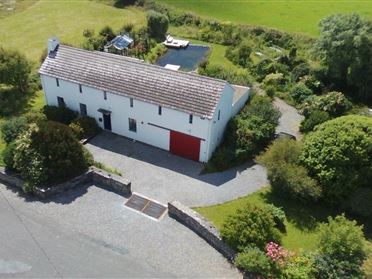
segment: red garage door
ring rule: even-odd
[[[197,161],[199,161],[200,147],[200,139],[189,135],[174,131],[170,131],[170,151],[175,154],[183,157]]]

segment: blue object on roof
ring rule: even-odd
[[[116,49],[121,50],[128,48],[133,42],[133,39],[126,35],[118,35],[107,45],[112,46],[114,46]]]

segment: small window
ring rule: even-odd
[[[133,107],[133,98],[130,98],[130,107]]]
[[[82,93],[82,86],[83,85],[79,84],[79,92]]]
[[[61,97],[57,97],[58,105],[60,107],[65,107],[65,103],[63,98]]]
[[[160,105],[158,108],[158,114],[161,115],[162,115],[162,108]]]
[[[133,132],[137,132],[137,127],[136,120],[131,118],[129,118],[129,130]]]
[[[87,106],[84,104],[80,103],[80,112],[81,116],[87,116]]]
[[[220,120],[220,109],[218,112],[218,120]]]
[[[105,91],[103,91],[104,100],[107,100],[107,92]]]
[[[189,116],[189,123],[192,124],[193,122],[193,116],[191,113]]]
[[[58,88],[59,86],[59,80],[60,79],[56,78],[56,84]]]

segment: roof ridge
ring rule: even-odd
[[[61,44],[60,46],[73,49],[76,50],[86,53],[101,55],[106,55],[107,57],[125,60],[132,63],[140,64],[155,68],[157,68],[166,71],[171,71],[180,75],[190,76],[197,77],[201,79],[216,81],[224,83],[229,83],[225,80],[201,75],[190,72],[178,71],[171,70],[158,65],[152,64],[140,59],[132,57],[105,52],[95,50],[93,51],[83,49],[66,45]]]

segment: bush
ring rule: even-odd
[[[341,278],[350,279],[364,279],[365,275],[358,265],[353,264],[347,261],[343,261],[323,255],[317,255],[315,258],[316,273],[315,271],[316,277],[314,278],[323,279],[337,279]]]
[[[354,115],[339,117],[319,125],[315,131],[304,138],[304,145],[300,159],[309,172],[309,174],[319,182],[328,201],[335,203],[340,202],[346,199],[360,187],[370,187],[370,182],[372,178],[372,118]]]
[[[364,217],[371,218],[372,218],[372,189],[368,188],[359,188],[354,192],[350,198],[350,208],[352,212]]]
[[[147,23],[149,34],[150,36],[159,40],[163,40],[164,39],[168,29],[169,24],[169,20],[167,16],[163,14],[150,10],[147,15]]]
[[[366,258],[365,243],[365,239],[363,233],[363,227],[357,225],[356,221],[347,220],[343,214],[334,218],[330,217],[328,219],[328,224],[323,224],[320,226],[319,249],[319,255],[325,262],[332,266],[337,266],[337,278],[343,277],[343,275],[347,275],[351,278],[358,278],[361,272],[360,268]],[[324,272],[321,267],[318,267],[320,274]],[[330,269],[325,266],[326,271]],[[340,263],[344,263],[341,266]]]
[[[248,67],[252,62],[250,57],[252,50],[251,46],[248,42],[244,41],[237,46],[231,46],[227,49],[225,54],[226,58],[227,58],[235,64],[239,65],[243,67]]]
[[[297,104],[301,104],[303,102],[309,97],[314,94],[313,93],[313,92],[302,83],[298,83],[291,89],[290,94],[290,95]]]
[[[309,115],[315,110],[319,110],[327,112],[331,117],[337,117],[343,115],[352,108],[352,104],[342,93],[338,92],[330,92],[325,95],[319,96],[314,96],[308,99],[305,103],[302,111],[305,116]]]
[[[315,268],[314,258],[310,255],[298,255],[300,256],[295,256],[289,257],[286,264],[280,273],[281,273],[281,277],[279,278],[294,279],[311,279],[315,278],[316,269]]]
[[[100,129],[95,119],[91,117],[85,116],[73,120],[69,126],[73,131],[79,140],[89,138],[97,134],[100,130]]]
[[[1,124],[0,129],[3,140],[8,144],[13,141],[23,132],[27,129],[28,125],[28,124],[25,118],[21,117],[16,117],[8,120]]]
[[[285,85],[286,81],[282,73],[271,73],[273,74],[269,74],[264,78],[263,83],[265,88],[272,86],[273,87],[277,90],[283,90]]]
[[[198,69],[198,73],[201,75],[207,76],[211,77],[225,80],[232,84],[242,85],[245,86],[250,84],[254,81],[253,80],[252,76],[250,75],[248,71],[242,69],[238,70],[230,70],[232,69],[227,70],[225,67],[218,65],[209,65],[208,63],[203,66],[201,64]]]
[[[46,116],[48,120],[53,121],[59,122],[63,124],[69,125],[78,115],[77,113],[66,107],[63,107],[49,106],[48,105],[43,107],[43,112]]]
[[[331,118],[330,117],[328,113],[325,111],[315,110],[313,111],[305,117],[305,119],[301,121],[300,127],[300,131],[304,133],[309,132],[314,130],[314,127],[327,121]]]
[[[37,124],[32,124],[28,130],[19,136],[15,142],[17,146],[14,155],[14,168],[21,173],[22,178],[26,181],[29,190],[32,190],[34,186],[62,182],[80,174],[85,171],[88,165],[84,156],[83,146],[77,140],[70,129],[66,126],[56,122],[49,121]]]
[[[284,164],[286,163],[270,168],[268,171],[268,178],[272,187],[273,192],[277,195],[286,198],[291,198],[299,201],[303,203],[307,203],[319,200],[322,195],[322,191],[320,187],[315,180],[310,177],[306,168],[300,165],[292,164]]]
[[[281,232],[285,232],[286,231],[285,226],[286,217],[285,213],[281,207],[276,207],[275,205],[271,204],[267,204],[266,207],[269,211],[273,217],[274,220],[276,224],[276,226]]]
[[[280,242],[280,233],[275,227],[275,223],[273,217],[268,209],[250,204],[246,204],[243,208],[237,210],[236,213],[228,217],[221,230],[221,235],[223,238],[230,246],[239,251],[244,251],[246,247],[256,246],[261,249],[264,249],[265,245],[270,241]]]
[[[5,165],[5,167],[9,170],[14,170],[14,154],[16,146],[15,142],[10,142],[5,148],[2,153],[3,161]]]
[[[310,72],[310,66],[306,63],[301,63],[293,68],[291,75],[292,77],[292,81],[297,82],[301,79],[300,78],[305,76],[309,74]]]
[[[255,247],[256,248],[247,248],[242,252],[237,254],[235,261],[236,266],[246,272],[253,273],[255,274],[264,276],[265,278],[270,274],[271,270],[271,263],[270,259],[266,256],[264,252],[259,249]]]
[[[274,86],[270,85],[271,86],[267,86],[265,87],[266,95],[271,98],[273,98],[274,97],[276,92],[276,88]]]

